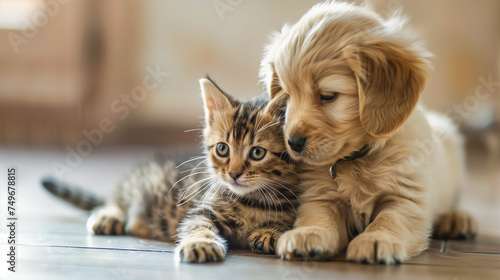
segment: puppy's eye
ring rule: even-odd
[[[327,102],[332,101],[338,96],[338,92],[324,92],[319,96],[321,96],[321,100]]]
[[[223,143],[218,143],[216,147],[216,151],[219,156],[224,157],[228,157],[229,155],[229,148],[227,144]]]
[[[266,149],[259,147],[255,147],[251,149],[249,157],[252,159],[257,161],[263,159],[266,154]]]

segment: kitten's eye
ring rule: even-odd
[[[319,96],[321,96],[321,100],[327,102],[332,101],[338,96],[338,92],[324,92]]]
[[[227,144],[223,143],[218,143],[216,147],[217,154],[222,157],[228,157],[229,155],[229,148]]]
[[[257,161],[263,159],[266,154],[266,149],[259,147],[255,147],[251,149],[250,154],[250,158]]]

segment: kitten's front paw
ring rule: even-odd
[[[204,240],[200,239],[196,241],[184,241],[179,244],[176,249],[176,257],[179,261],[183,262],[194,263],[217,262],[224,260],[226,255],[226,249],[225,245],[213,240],[208,239]]]
[[[362,233],[353,239],[349,244],[347,250],[347,260],[368,264],[380,263],[381,264],[399,264],[407,258],[406,250],[403,242],[396,237],[380,231],[376,232]]]
[[[439,239],[474,239],[477,234],[478,226],[477,222],[473,216],[466,212],[458,210],[455,210],[441,215],[437,220],[434,226],[434,238]]]
[[[299,227],[286,232],[279,238],[277,248],[277,253],[282,259],[289,260],[299,259],[314,260],[318,260],[322,261],[330,259],[337,254],[339,241],[337,236],[328,230],[318,227]]]
[[[275,254],[276,243],[281,234],[281,233],[273,229],[262,228],[256,230],[250,235],[248,239],[251,250],[257,253],[266,254]]]
[[[106,208],[102,208],[92,214],[89,218],[87,222],[87,229],[88,231],[97,235],[120,235],[124,234],[125,220],[123,216],[110,209]]]

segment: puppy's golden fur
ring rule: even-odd
[[[294,25],[284,27],[280,33],[274,35],[262,63],[261,74],[272,98],[288,97],[284,138],[301,137],[306,141],[302,151],[297,152],[288,146],[288,151],[293,158],[310,164],[315,169],[303,176],[306,189],[294,228],[279,239],[277,253],[286,259],[328,259],[347,247],[347,258],[354,261],[373,263],[398,263],[426,249],[433,222],[437,223],[437,234],[441,237],[474,237],[477,225],[469,215],[455,210],[457,191],[464,181],[464,159],[461,137],[452,123],[447,118],[427,112],[418,102],[425,83],[429,54],[415,39],[407,28],[405,19],[398,14],[386,20],[368,8],[345,3],[325,2],[315,6]],[[372,148],[367,155],[353,161],[340,161],[336,166],[336,177],[332,179],[328,171],[337,161],[361,149],[366,144]]]

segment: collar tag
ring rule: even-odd
[[[336,173],[336,167],[337,163],[330,165],[329,172],[331,179],[335,180],[333,179],[335,179],[337,174]]]

